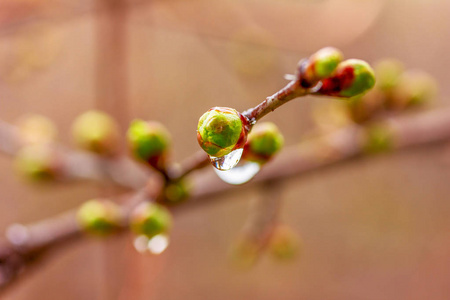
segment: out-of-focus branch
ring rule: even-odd
[[[257,121],[280,106],[297,97],[304,96],[308,94],[308,90],[300,87],[300,81],[296,78],[288,83],[286,86],[276,93],[271,96],[266,98],[262,103],[253,108],[246,110],[243,114],[250,122]]]
[[[356,157],[364,157],[365,149],[364,135],[367,131],[362,127],[355,125],[338,130],[330,134],[307,141],[286,150],[276,159],[264,168],[251,183],[257,184],[283,180],[296,175],[301,175],[345,162]],[[33,265],[53,249],[56,249],[70,241],[76,240],[83,236],[75,220],[73,211],[60,217],[43,221],[29,226],[13,225],[7,232],[7,241],[0,243],[0,291],[11,284],[25,268]],[[393,144],[394,149],[404,149],[412,147],[448,141],[450,137],[450,107],[442,110],[427,112],[413,116],[395,117],[385,122],[392,132]],[[226,184],[208,172],[204,172],[195,176],[194,184],[195,188],[192,197],[184,204],[173,209],[177,214],[187,208],[192,207],[208,202],[213,203],[220,199],[219,195],[238,190],[243,188]],[[147,186],[132,196],[127,196],[122,207],[125,216],[128,216],[131,210],[136,204],[150,198],[155,200],[162,191],[161,182],[151,180]],[[188,174],[199,166],[203,166],[204,159],[199,155],[193,157],[191,163],[186,162],[185,167],[178,175]],[[126,228],[127,217],[124,218],[122,229]],[[267,214],[271,219],[276,215]],[[271,211],[277,211],[272,206]]]
[[[193,171],[201,169],[210,164],[210,160],[208,156],[204,151],[201,150],[196,152],[192,155],[188,157],[179,165],[170,167],[168,172],[170,180],[176,180],[181,179],[187,176],[193,172]]]
[[[285,150],[262,170],[251,182],[256,183],[263,183],[269,180],[288,178],[293,176],[304,175],[311,171],[316,171],[342,163],[357,157],[365,157],[364,142],[365,128],[355,125],[346,127],[316,139],[309,140]],[[393,148],[396,150],[448,141],[450,137],[450,108],[443,109],[420,113],[415,115],[394,117],[386,121],[386,125],[392,133]],[[242,189],[242,186],[232,186],[225,183],[215,176],[207,173],[202,173],[193,178],[195,190],[185,207],[194,206],[210,201],[212,202],[218,199],[217,195],[221,195]],[[185,208],[180,205],[180,209]]]
[[[19,224],[14,224],[9,227],[6,232],[6,239],[0,242],[0,293],[8,287],[21,275],[28,272],[29,268],[36,265],[54,251],[72,242],[80,239],[84,234],[76,221],[75,215],[75,211],[70,211],[56,217],[38,222],[27,226]],[[128,226],[128,218],[133,208],[138,204],[149,199],[153,198],[147,189],[147,187],[131,195],[122,196],[124,202],[121,207],[123,219],[117,233],[123,232]],[[156,185],[151,187],[152,191],[159,189]]]
[[[76,179],[106,181],[111,181],[120,186],[127,188],[135,189],[144,186],[150,175],[149,170],[140,166],[127,157],[117,157],[107,158],[91,154],[87,152],[83,152],[66,149],[60,145],[54,145],[57,150],[61,155],[62,174],[63,180]],[[26,144],[21,137],[19,132],[16,127],[12,125],[0,120],[0,152],[8,155],[13,156]]]

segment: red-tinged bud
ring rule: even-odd
[[[364,61],[356,59],[350,59],[340,63],[331,77],[322,80],[322,85],[316,94],[324,95],[347,98],[360,95],[371,89],[375,83],[375,77],[374,72],[368,63]]]
[[[319,81],[332,75],[338,65],[343,59],[343,55],[341,51],[335,48],[331,47],[328,47],[321,49],[315,53],[308,59],[300,62],[299,68],[299,72],[300,82],[301,86],[305,88],[309,88],[315,85]]]
[[[244,147],[246,141],[249,128],[249,124],[245,117],[235,110],[231,108],[223,107],[214,107],[203,114],[199,120],[197,131],[197,139],[199,144],[205,152],[211,156],[218,157],[222,157],[237,149]]]
[[[270,122],[262,122],[264,123],[259,123],[254,126],[248,137],[247,142],[244,148],[244,152],[243,157],[244,159],[262,164],[267,162],[279,151],[280,151],[284,143],[284,139],[282,135],[275,124]]]

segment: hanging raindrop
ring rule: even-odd
[[[151,253],[156,255],[160,254],[166,250],[169,244],[169,240],[168,236],[161,234],[155,236],[148,241],[148,249]]]
[[[236,167],[228,171],[222,171],[214,170],[220,179],[229,184],[236,185],[244,184],[250,180],[260,171],[261,167],[260,163],[252,162],[248,162],[241,166]]]
[[[137,237],[136,237],[133,243],[134,246],[137,252],[138,251],[140,253],[144,253],[148,250],[147,246],[149,242],[149,240],[145,235],[141,235]]]
[[[210,156],[210,159],[213,166],[218,170],[222,171],[226,171],[230,170],[238,164],[242,155],[243,151],[243,148],[239,148],[241,149],[237,149],[222,157],[218,157]]]

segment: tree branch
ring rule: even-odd
[[[61,155],[62,161],[62,180],[77,179],[103,181],[110,181],[120,186],[131,189],[136,189],[144,185],[151,175],[148,169],[142,167],[127,157],[117,157],[107,158],[85,152],[70,150],[60,145],[55,144],[54,147]],[[26,144],[21,137],[19,132],[16,127],[12,125],[0,120],[0,152],[12,157]]]
[[[8,231],[6,241],[0,243],[0,292],[8,286],[31,266],[42,260],[50,250],[57,249],[71,241],[79,240],[83,236],[75,220],[73,211],[61,216],[27,226],[19,225],[13,225]],[[344,128],[332,133],[302,143],[285,150],[281,155],[263,169],[248,186],[275,180],[284,180],[295,175],[303,175],[313,171],[320,170],[348,161],[356,157],[365,157],[364,146],[364,139],[365,129],[357,125]],[[394,149],[405,149],[417,146],[449,141],[450,137],[450,107],[437,111],[425,112],[419,115],[390,118],[386,123],[393,133]],[[174,208],[174,212],[178,213],[188,208],[193,208],[199,205],[218,201],[218,195],[223,195],[243,188],[226,184],[208,172],[204,172],[194,177],[194,191],[191,197],[185,204]],[[162,190],[160,182],[151,180],[146,187],[131,196],[126,196],[122,206],[125,216],[130,216],[131,209],[138,203],[149,199],[156,199]],[[194,155],[190,164],[186,162],[186,169],[178,175],[187,174],[203,163],[201,155]],[[127,217],[122,222],[121,232],[127,228]]]

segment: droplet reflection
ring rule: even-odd
[[[213,166],[217,169],[221,171],[226,171],[230,170],[236,166],[239,162],[243,152],[243,151],[242,147],[241,149],[237,149],[222,157],[216,157],[210,156],[210,159]]]
[[[236,167],[228,171],[224,171],[214,170],[220,179],[229,184],[236,185],[244,184],[250,180],[259,172],[261,168],[260,164],[253,162],[249,162],[241,166]]]
[[[166,250],[169,244],[169,240],[168,236],[164,235],[156,235],[156,236],[150,239],[148,243],[148,249],[152,254],[156,254],[156,255],[160,254]]]

